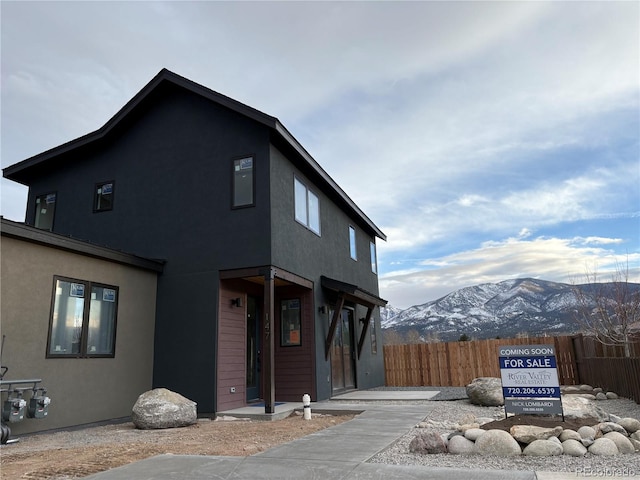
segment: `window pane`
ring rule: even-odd
[[[233,207],[241,206],[253,205],[254,201],[253,157],[248,157],[242,159],[234,160],[233,197]]]
[[[283,300],[281,303],[281,346],[292,346],[301,345],[301,330],[300,307],[300,299],[293,299],[291,300]]]
[[[85,284],[56,280],[54,307],[51,329],[49,354],[55,355],[58,354],[62,355],[79,354],[82,342],[82,329],[84,313],[84,306]]]
[[[374,242],[370,242],[370,246],[371,264],[372,272],[376,274],[377,274],[377,266],[376,251],[376,247]]]
[[[116,289],[96,286],[92,286],[91,291],[91,299],[89,313],[89,323],[87,349],[87,355],[102,355],[114,353],[115,328],[115,323],[117,307],[117,297],[118,293]]]
[[[350,251],[350,255],[352,259],[357,260],[356,241],[356,233],[354,228],[350,226],[349,225],[349,229]]]
[[[96,189],[94,207],[95,211],[102,211],[111,210],[113,206],[113,194],[114,186],[113,182],[96,185]]]
[[[38,196],[36,199],[35,226],[37,228],[51,231],[55,212],[56,194],[54,193]]]
[[[309,220],[308,227],[316,233],[320,234],[320,219],[319,204],[318,197],[310,191],[308,191],[308,210]]]
[[[295,219],[305,225],[308,225],[307,218],[307,190],[304,184],[301,183],[298,179],[294,179],[294,185],[295,183],[294,192],[295,214]]]

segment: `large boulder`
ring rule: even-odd
[[[466,386],[466,392],[471,403],[483,406],[499,406],[504,405],[504,398],[502,392],[502,383],[500,378],[490,377],[478,377]]]
[[[485,455],[507,456],[520,455],[522,451],[517,441],[508,433],[502,430],[493,429],[486,431],[486,433],[479,437],[475,443],[474,453]]]
[[[594,423],[605,422],[609,420],[609,414],[604,411],[601,407],[595,405],[594,402],[580,396],[572,395],[564,395],[562,398],[562,405],[565,418],[576,419],[596,419]]]
[[[449,441],[448,448],[449,453],[454,454],[469,454],[473,453],[475,446],[474,442],[468,439],[461,435],[453,436]]]
[[[132,410],[132,420],[135,426],[140,429],[159,429],[181,427],[191,425],[197,422],[197,418],[196,403],[179,394],[164,388],[160,388],[145,392],[139,396]]]

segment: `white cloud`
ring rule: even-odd
[[[501,241],[486,241],[477,249],[462,251],[436,258],[425,259],[420,263],[428,268],[419,271],[415,269],[388,273],[380,277],[380,291],[383,298],[392,298],[395,306],[406,307],[436,299],[457,289],[483,283],[493,283],[512,278],[534,277],[546,280],[573,283],[584,281],[586,272],[598,271],[600,279],[606,280],[614,273],[619,265],[629,265],[631,282],[640,282],[640,253],[619,254],[600,246],[621,243],[620,239],[595,238],[589,239],[578,237],[565,239],[540,237],[530,240],[511,238]]]

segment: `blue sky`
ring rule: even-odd
[[[640,3],[631,2],[1,2],[1,152],[3,168],[99,128],[164,67],[278,118],[389,237],[378,245],[381,296],[400,308],[420,304],[465,286],[526,276],[575,283],[594,269],[604,281],[618,265],[629,266],[632,281],[640,281]],[[7,218],[23,221],[27,189],[2,179],[1,213]]]

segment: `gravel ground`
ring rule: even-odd
[[[370,459],[370,463],[381,463],[399,465],[421,465],[433,467],[446,467],[484,469],[564,472],[579,474],[589,472],[603,476],[611,476],[612,468],[623,476],[640,475],[640,453],[620,455],[613,457],[596,456],[589,453],[581,458],[567,456],[543,457],[522,456],[510,457],[441,454],[425,455],[409,453],[409,443],[420,432],[427,431],[422,428],[413,428],[410,432],[383,451]],[[468,400],[450,400],[464,395],[464,388],[439,388],[432,387],[424,389],[442,391],[435,400],[445,400],[432,404],[424,421],[433,423],[431,429],[441,433],[453,432],[458,421],[469,414],[479,417],[489,417],[498,420],[505,418],[503,407],[482,407],[471,404]],[[607,413],[623,417],[630,417],[640,419],[640,405],[628,399],[606,400],[598,403]]]

